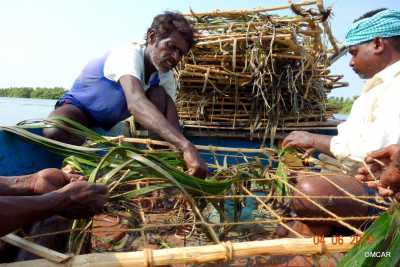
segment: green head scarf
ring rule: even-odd
[[[386,38],[400,35],[400,11],[388,9],[380,12],[370,17],[362,19],[352,24],[347,34],[346,35],[344,45],[348,47],[372,40],[377,37]]]

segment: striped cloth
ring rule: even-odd
[[[365,18],[354,23],[352,25],[346,35],[344,45],[348,47],[349,46],[357,45],[371,40],[377,37],[386,38],[400,35],[400,11],[394,10],[384,10],[368,18]]]

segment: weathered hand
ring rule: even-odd
[[[183,150],[183,157],[186,164],[188,170],[188,174],[191,175],[202,178],[205,178],[207,175],[207,167],[206,165],[200,157],[197,150],[193,145],[189,145],[186,149]]]
[[[293,131],[284,139],[282,143],[282,147],[285,149],[289,147],[297,147],[306,149],[313,148],[314,148],[315,144],[315,140],[316,136],[313,134],[308,132],[302,131]]]
[[[75,174],[68,174],[58,169],[54,168],[49,168],[40,171],[32,175],[30,179],[31,183],[32,192],[35,194],[44,194],[61,188],[67,184],[71,182],[71,180],[81,180],[85,177]]]
[[[356,178],[362,181],[367,182],[368,186],[376,188],[382,196],[390,196],[394,194],[397,196],[400,191],[400,144],[392,145],[385,148],[375,151],[371,152],[367,155],[365,162],[366,161],[368,168],[364,167],[359,169]],[[374,178],[379,179],[374,182]],[[371,176],[370,172],[372,173],[374,177]]]
[[[97,213],[100,213],[103,209],[105,202],[106,204],[107,198],[108,190],[106,186],[102,185],[98,185],[90,184],[85,181],[74,181],[65,186],[57,191],[64,195],[65,200],[59,208],[58,206],[57,213],[65,217],[72,218],[77,218],[90,217]]]

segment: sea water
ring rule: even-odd
[[[24,120],[37,119],[42,119],[47,118],[48,114],[53,110],[56,100],[42,99],[18,98],[0,97],[0,125],[10,126]]]

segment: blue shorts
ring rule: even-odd
[[[84,106],[77,100],[74,98],[68,95],[65,95],[57,101],[55,105],[55,109],[56,108],[60,107],[65,104],[69,104],[73,105],[86,113],[85,110]]]
[[[66,93],[63,97],[56,102],[55,108],[59,107],[65,104],[69,104],[73,105],[81,110],[88,117],[90,127],[96,127],[101,128],[107,131],[111,129],[115,125],[119,122],[129,117],[130,114],[126,107],[126,101],[124,97],[111,97],[107,98],[99,97],[93,97],[92,100],[94,101],[86,101],[86,103],[82,103],[72,95]]]

